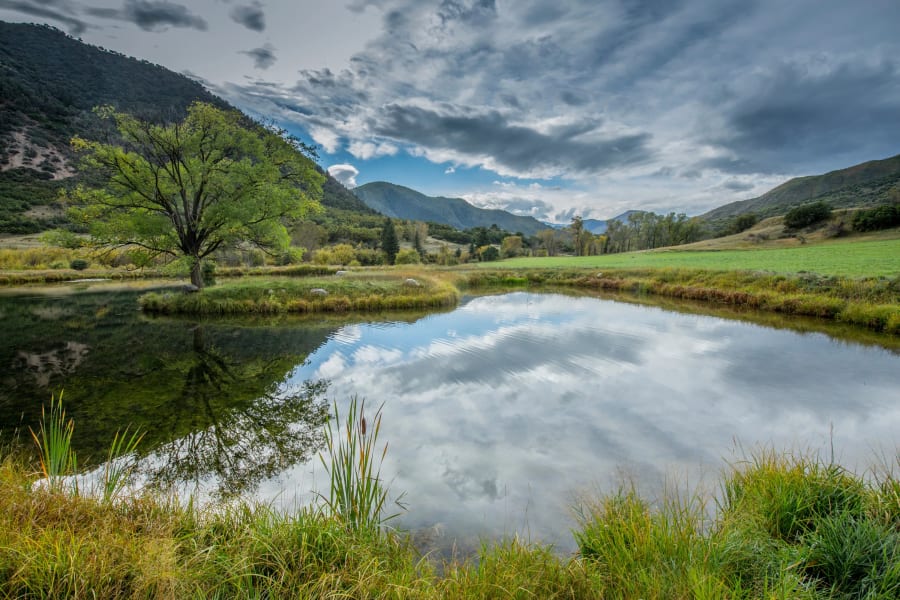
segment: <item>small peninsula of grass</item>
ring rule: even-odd
[[[417,272],[413,278],[411,274],[392,272],[348,273],[326,277],[282,278],[261,277],[230,281],[204,289],[201,293],[154,292],[143,295],[139,301],[143,310],[150,313],[173,314],[183,313],[208,315],[342,312],[354,312],[436,308],[456,305],[459,296],[458,289],[443,281]]]

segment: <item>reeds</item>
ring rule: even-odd
[[[65,479],[77,472],[77,458],[72,446],[72,438],[74,430],[74,421],[66,418],[66,414],[62,404],[64,392],[60,391],[59,396],[51,395],[49,414],[42,405],[41,422],[38,431],[30,430],[38,449],[41,470],[48,487],[53,493],[62,491]],[[77,480],[73,479],[72,484],[77,493]]]
[[[66,481],[70,484],[72,493],[78,495],[80,491],[78,480],[78,467],[77,456],[71,443],[74,433],[74,420],[66,418],[66,412],[63,406],[63,390],[57,396],[51,395],[49,411],[43,406],[41,421],[37,432],[30,430],[33,439],[38,449],[39,463],[44,482],[51,492],[56,493],[64,491]],[[134,470],[134,463],[129,459],[135,452],[144,434],[137,431],[130,432],[127,426],[124,431],[115,434],[107,453],[107,459],[102,469],[98,490],[92,489],[91,493],[99,491],[100,503],[109,504],[117,498],[127,484]]]
[[[365,401],[353,396],[342,424],[337,402],[334,406],[336,427],[331,420],[325,430],[325,452],[319,456],[330,478],[329,496],[323,499],[330,513],[341,520],[353,531],[378,532],[384,523],[398,514],[384,515],[389,491],[381,480],[381,466],[388,449],[387,442],[379,450],[378,441],[382,418],[382,407],[378,407],[369,424],[365,414]]]
[[[127,426],[124,431],[115,433],[114,438],[110,445],[104,465],[101,482],[101,501],[105,504],[112,502],[117,498],[127,484],[135,468],[134,463],[125,458],[134,454],[144,434],[136,430],[130,433]]]

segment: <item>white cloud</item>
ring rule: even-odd
[[[330,175],[336,179],[346,187],[349,188],[353,188],[357,186],[356,178],[359,174],[358,169],[349,164],[336,164],[328,167],[327,170]]]
[[[454,174],[456,171],[455,167],[451,166],[450,166],[446,168],[444,172],[446,174]]]
[[[321,145],[325,152],[332,154],[338,151],[340,147],[340,135],[331,128],[320,126],[314,126],[309,128],[310,135],[317,144]]]
[[[379,142],[377,143],[357,140],[351,142],[347,147],[347,151],[356,158],[363,160],[367,160],[383,156],[393,156],[400,150],[395,144],[388,142]]]

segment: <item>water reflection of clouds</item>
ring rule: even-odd
[[[711,317],[674,314],[656,309],[585,298],[521,293],[472,299],[457,311],[394,327],[360,327],[354,343],[340,335],[321,348],[294,377],[323,377],[332,380],[331,394],[341,403],[354,393],[385,405],[383,436],[392,444],[384,470],[397,490],[407,490],[411,509],[403,523],[411,528],[445,522],[453,533],[495,535],[528,527],[538,539],[569,545],[567,510],[573,492],[596,485],[608,486],[623,469],[649,485],[660,484],[668,472],[720,465],[737,440],[748,448],[762,442],[780,447],[826,447],[830,422],[835,424],[837,449],[851,462],[872,460],[871,446],[896,444],[893,434],[900,421],[898,356],[875,349],[834,343],[822,336],[804,336]]]

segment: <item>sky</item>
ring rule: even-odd
[[[383,179],[429,194],[462,197],[478,206],[504,209],[561,224],[575,217],[606,219],[631,209],[698,214],[731,201],[755,197],[794,176],[817,174],[900,153],[900,1],[881,0],[407,0],[0,0],[0,20],[48,23],[88,42],[150,61],[191,76],[249,114],[271,120],[319,148],[320,163],[349,187]]]

